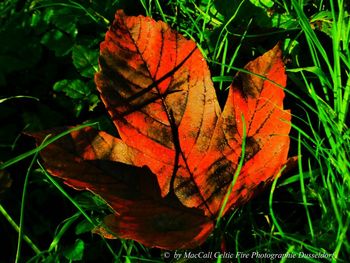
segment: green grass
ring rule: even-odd
[[[87,123],[74,129],[98,124],[101,129],[113,131],[112,126],[101,104],[97,104],[93,79],[87,72],[94,72],[96,67],[89,59],[97,55],[99,42],[101,42],[116,9],[123,8],[131,15],[143,14],[166,22],[188,38],[195,40],[208,62],[219,98],[224,98],[235,73],[249,61],[272,47],[279,41],[283,43],[288,79],[286,103],[292,112],[291,155],[299,156],[296,167],[286,174],[277,177],[271,186],[248,204],[221,218],[214,233],[203,246],[192,251],[219,251],[224,241],[228,252],[249,253],[258,252],[282,253],[287,256],[273,260],[277,262],[288,262],[302,253],[322,253],[333,254],[333,258],[321,259],[326,262],[346,262],[350,257],[349,231],[350,217],[350,132],[349,127],[350,73],[350,33],[349,4],[345,0],[313,1],[282,0],[246,1],[178,0],[80,1],[39,0],[27,1],[8,0],[0,4],[0,87],[0,118],[2,125],[0,129],[0,170],[4,169],[13,177],[13,186],[0,195],[0,218],[1,240],[6,240],[4,251],[0,256],[0,262],[69,262],[80,259],[93,261],[104,258],[106,262],[176,262],[174,258],[164,259],[164,251],[147,248],[131,240],[107,240],[89,233],[92,227],[98,224],[108,210],[101,200],[91,194],[73,191],[51,177],[37,160],[39,151],[72,130],[48,139],[36,148],[31,139],[22,135],[22,131],[34,131],[61,126]],[[89,64],[74,65],[73,54],[78,46],[91,67],[89,71],[83,71]],[[62,90],[53,90],[55,84],[67,80],[87,87],[77,95],[80,86],[72,85]],[[320,262],[312,257],[300,259],[304,262]],[[253,262],[270,262],[266,259],[254,258]],[[27,46],[18,45],[22,38],[26,38]],[[215,262],[226,262],[219,258]],[[51,215],[46,210],[56,213]]]

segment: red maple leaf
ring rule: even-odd
[[[114,22],[101,45],[100,72],[96,74],[95,81],[103,101],[119,133],[119,139],[104,132],[89,128],[76,131],[46,147],[41,153],[46,169],[53,175],[64,179],[65,183],[77,189],[89,190],[103,198],[113,210],[113,214],[106,217],[102,226],[96,230],[107,237],[113,236],[137,240],[147,246],[170,249],[193,248],[204,242],[213,229],[218,215],[223,215],[232,207],[242,204],[250,200],[259,184],[265,184],[273,180],[286,162],[289,148],[290,112],[283,109],[284,88],[286,79],[281,51],[278,45],[245,66],[245,71],[237,73],[230,87],[226,104],[222,112],[219,106],[207,64],[193,41],[186,39],[163,22],[142,16],[130,17],[118,10]],[[40,132],[34,135],[39,144],[48,133],[58,134],[60,130]],[[238,176],[233,183],[235,172]]]

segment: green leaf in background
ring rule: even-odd
[[[73,37],[74,37],[78,34],[78,30],[76,25],[78,17],[79,14],[75,14],[77,13],[72,11],[74,11],[74,9],[59,9],[54,11],[54,13],[50,20],[55,26],[64,32],[65,32]]]
[[[205,17],[208,21],[206,21],[210,23],[214,26],[219,26],[224,22],[225,18],[216,8],[213,0],[203,0],[199,3],[199,7],[202,11],[202,12],[206,14]]]
[[[225,17],[226,23],[231,20],[233,20],[228,24],[231,24],[231,31],[237,33],[237,31],[241,26],[241,30],[245,30],[248,23],[252,18],[252,25],[253,25],[259,28],[271,28],[271,20],[268,16],[266,11],[266,7],[260,5],[256,6],[252,2],[247,0],[239,1],[222,0],[220,1],[214,1],[216,9]]]
[[[74,244],[68,247],[63,251],[63,255],[69,260],[74,261],[78,261],[83,259],[85,244],[81,239],[77,239]]]
[[[298,27],[298,23],[297,19],[293,18],[290,14],[285,13],[279,14],[281,13],[274,13],[271,17],[272,27],[286,29],[294,29]]]
[[[78,9],[73,7],[69,4],[65,3],[68,1],[63,1],[60,3],[57,1],[48,1],[43,0],[39,1],[33,2],[32,3],[30,8],[34,10],[38,14],[42,13],[40,18],[46,25],[50,25],[59,30],[66,33],[75,38],[78,33],[77,22],[84,14],[83,10]],[[39,18],[35,18],[34,22],[38,23]],[[48,7],[43,10],[43,6]]]
[[[67,80],[62,80],[55,83],[53,87],[53,90],[59,92],[63,92],[69,97],[73,99],[83,99],[90,95],[91,91],[87,85],[82,81],[78,79],[73,80],[69,80],[65,79]]]
[[[270,8],[274,5],[274,1],[270,0],[250,0],[250,2],[254,5],[258,7],[265,8]]]
[[[326,34],[330,37],[332,37],[332,32],[333,20],[332,13],[329,11],[322,11],[315,14],[315,15],[311,17],[310,22],[312,29],[316,29]]]
[[[37,38],[31,34],[31,28],[12,27],[10,28],[2,27],[0,22],[0,46],[2,47],[0,50],[0,86],[6,84],[6,74],[32,67],[36,65],[40,59],[42,52],[41,45],[37,43]]]
[[[81,193],[75,197],[75,201],[79,204],[79,206],[83,208],[83,209],[97,211],[106,210],[110,209],[109,208],[104,200],[101,199],[101,197],[94,195],[90,192],[83,192]]]
[[[311,27],[320,31],[326,34],[330,37],[332,38],[333,36],[332,29],[333,31],[333,16],[331,11],[320,11],[311,17],[310,22]],[[341,26],[344,33],[340,35],[340,40],[346,41],[346,37],[343,37],[345,33],[347,26],[350,22],[350,15],[348,12],[344,12],[344,16],[341,24],[337,25],[338,27]],[[339,16],[338,12],[336,15]]]
[[[54,51],[56,56],[62,56],[66,55],[70,52],[72,48],[74,43],[72,37],[68,35],[68,34],[56,29],[53,29],[48,32],[42,37],[41,42],[43,44],[53,51]]]
[[[283,49],[283,50],[285,53],[290,55],[294,57],[297,56],[300,46],[299,48],[299,43],[298,41],[294,39],[286,38],[284,42]]]
[[[66,79],[56,82],[53,87],[53,90],[57,92],[64,92],[67,97],[71,99],[70,101],[66,101],[71,103],[65,104],[65,100],[61,100],[62,106],[65,108],[73,108],[76,116],[78,116],[85,107],[88,106],[88,110],[91,111],[98,105],[99,99],[97,95],[91,92],[96,89],[92,80],[86,83],[79,79],[75,79],[71,80]]]
[[[55,263],[60,262],[59,259],[59,258],[58,254],[55,254],[47,256],[45,259],[43,259],[42,263]]]
[[[89,232],[95,227],[87,220],[85,218],[84,220],[77,224],[76,228],[75,229],[75,234],[78,235]]]
[[[79,45],[75,45],[73,49],[72,55],[73,63],[76,68],[80,73],[83,77],[93,78],[94,74],[98,71],[98,61],[99,51],[97,50],[91,50],[83,46]]]

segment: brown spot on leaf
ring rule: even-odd
[[[251,138],[250,136],[246,138],[246,144],[244,160],[246,162],[253,158],[256,153],[260,151],[260,145],[258,141],[252,137]]]

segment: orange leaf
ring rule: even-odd
[[[228,200],[224,213],[230,208],[247,202],[253,195],[257,186],[273,180],[287,160],[289,146],[290,112],[283,109],[284,88],[286,79],[279,45],[245,66],[245,71],[237,74],[231,86],[225,107],[221,113],[206,62],[193,41],[186,39],[163,22],[157,22],[147,17],[130,17],[118,10],[114,22],[101,45],[100,72],[96,74],[95,81],[104,103],[120,135],[120,139],[90,128],[71,133],[70,136],[49,145],[41,154],[50,173],[64,179],[67,184],[78,189],[87,189],[99,195],[108,203],[115,213],[105,218],[105,224],[94,231],[108,237],[114,236],[137,240],[145,245],[167,249],[191,248],[202,244],[212,231],[242,154],[243,137],[247,138],[242,168]],[[34,135],[39,144],[48,132],[42,132]],[[247,134],[242,134],[245,125]],[[48,131],[55,134],[60,131]]]

